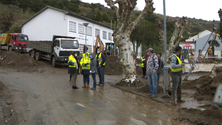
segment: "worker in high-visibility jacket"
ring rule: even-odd
[[[85,87],[89,88],[89,84],[90,80],[89,78],[90,72],[90,65],[91,61],[89,55],[89,53],[87,52],[83,54],[83,58],[81,59],[80,64],[82,67],[83,82],[84,83],[83,88],[87,88]],[[86,83],[87,81],[87,85],[86,87]]]
[[[185,101],[181,99],[181,90],[182,80],[183,66],[185,66],[184,62],[183,64],[180,58],[180,55],[182,51],[182,48],[179,46],[178,45],[175,49],[175,53],[172,54],[170,58],[171,62],[171,75],[173,86],[172,84],[171,97],[171,103],[172,105],[176,105],[177,104],[175,100],[175,93],[177,89],[177,102],[183,102]]]
[[[100,48],[98,48],[97,51],[96,60],[97,58],[97,67],[99,79],[99,86],[102,87],[104,86],[104,81],[105,83],[104,78],[105,80],[104,75],[105,63],[106,59],[104,54],[102,52]]]
[[[76,85],[77,76],[77,72],[79,67],[77,57],[76,59],[77,55],[77,52],[72,52],[72,53],[69,57],[68,61],[69,67],[68,72],[70,75],[70,81],[74,82],[73,83],[72,89],[73,88],[74,89],[78,89],[78,87]]]
[[[141,57],[141,65],[143,73],[142,79],[143,78],[147,77],[146,76],[146,72],[145,61],[146,60],[145,55],[142,59]]]

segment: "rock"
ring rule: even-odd
[[[217,110],[219,109],[219,106],[217,104],[213,103],[211,105],[212,109]]]
[[[7,105],[11,105],[12,103],[11,99],[7,99],[5,100]]]

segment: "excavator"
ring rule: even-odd
[[[101,41],[99,36],[97,36],[96,42],[94,46],[93,47],[93,52],[96,52],[98,47],[98,42],[99,44],[99,46],[102,51],[107,55],[112,56],[117,56],[118,54],[117,50],[118,52],[117,48],[114,43],[106,43],[106,45],[104,49],[104,45],[102,41]]]

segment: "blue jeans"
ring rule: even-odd
[[[157,73],[148,73],[148,81],[150,89],[150,93],[153,95],[156,95],[157,93]]]
[[[85,86],[87,81],[88,86],[90,81],[89,79],[89,75],[83,75],[83,80]]]
[[[96,73],[92,73],[91,76],[92,74],[93,82],[93,88],[96,88],[97,84],[96,86]]]
[[[99,69],[98,67],[98,71],[99,81],[100,79],[99,84],[103,84],[104,86],[104,71],[105,67],[100,67]]]
[[[157,83],[159,83],[161,73],[157,73]]]

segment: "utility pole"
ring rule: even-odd
[[[84,53],[88,51],[86,49],[87,47],[87,26],[90,24],[88,23],[83,23],[83,24],[85,27],[85,40]]]
[[[167,98],[168,97],[169,97],[167,90],[168,90],[168,73],[167,58],[167,32],[166,17],[166,9],[165,0],[163,0],[163,6],[164,20],[164,48],[165,54],[164,58],[165,56],[164,61],[164,93],[163,97]]]

